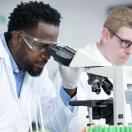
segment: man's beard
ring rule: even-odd
[[[26,60],[28,59],[25,60],[25,59],[22,61],[26,62],[24,66],[24,70],[28,72],[31,76],[38,76],[42,73],[43,69],[44,68],[35,67],[35,64],[39,64],[39,62],[37,61],[33,62],[29,60],[31,59]]]
[[[38,67],[34,67],[34,64],[38,64],[40,62],[36,61],[32,61],[29,59],[27,54],[25,53],[27,52],[22,51],[21,52],[20,51],[18,55],[17,53],[17,57],[16,57],[18,61],[19,59],[19,68],[25,70],[23,71],[27,71],[31,76],[38,76],[42,73],[43,69],[44,68],[38,68],[40,67],[36,68]]]
[[[43,69],[38,68],[40,69],[34,69],[32,64],[28,64],[27,66],[26,64],[26,69],[25,70],[32,76],[39,76],[42,72]]]

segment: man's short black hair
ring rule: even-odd
[[[9,18],[8,29],[8,33],[12,33],[10,32],[20,30],[27,29],[31,29],[37,27],[38,23],[41,21],[43,21],[49,24],[52,24],[56,26],[59,26],[61,17],[60,13],[55,9],[53,8],[48,4],[44,4],[43,2],[31,1],[27,3],[26,2],[22,2],[18,5],[16,6],[18,7],[14,8],[14,11],[10,14]]]

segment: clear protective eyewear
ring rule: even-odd
[[[34,51],[44,51],[42,52],[46,51],[47,48],[51,45],[55,45],[58,43],[56,42],[52,42],[48,41],[33,37],[24,31],[21,31],[19,32],[24,40],[28,47]]]
[[[122,48],[130,48],[132,44],[132,41],[124,39],[123,40],[120,36],[119,38],[119,35],[118,35],[109,28],[106,28],[114,35],[121,41],[120,46]]]

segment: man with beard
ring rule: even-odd
[[[51,82],[48,77],[47,69],[44,67],[50,57],[46,50],[46,48],[50,45],[56,44],[59,31],[59,27],[61,15],[58,11],[52,8],[49,4],[45,4],[42,2],[33,1],[35,2],[30,1],[29,3],[25,3],[21,2],[14,10],[9,16],[8,31],[4,33],[5,34],[0,33],[0,83],[0,107],[1,105],[0,114],[0,132],[28,132],[30,126],[31,129],[31,124],[36,118],[38,116],[41,123],[44,127],[48,128],[50,132],[62,132],[64,128],[68,123],[70,119],[74,114],[75,110],[73,107],[69,107],[68,103],[71,99],[75,98],[76,93],[76,83],[80,75],[80,69],[70,69],[68,73],[70,77],[70,72],[76,74],[73,80],[74,85],[67,85],[71,88],[74,87],[75,89],[67,89],[68,87],[63,88],[63,84],[58,94],[55,93],[54,88]],[[32,129],[29,130],[32,131]]]

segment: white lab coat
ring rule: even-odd
[[[45,127],[49,128],[50,132],[63,132],[64,126],[66,126],[74,114],[64,105],[58,93],[57,97],[52,84],[52,83],[48,78],[48,73],[46,68],[45,67],[41,75],[37,77],[33,77],[26,73],[23,84],[20,96],[18,99],[15,80],[12,68],[9,57],[6,51],[3,46],[2,41],[0,41],[0,132],[28,132],[29,127],[32,120],[36,120],[34,118],[34,108],[37,112],[38,108],[39,100],[42,106],[43,122],[45,126]]]

